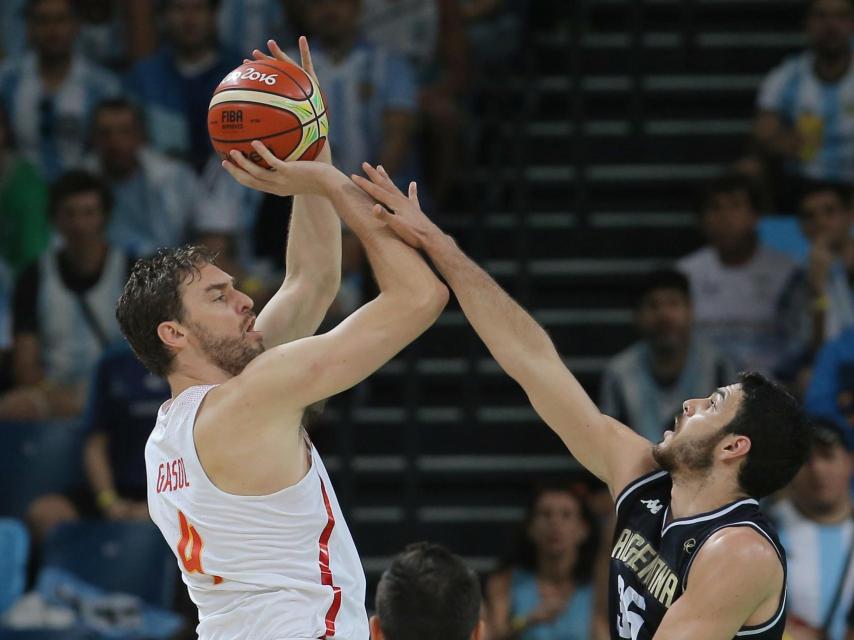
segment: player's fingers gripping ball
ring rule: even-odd
[[[251,146],[251,141],[260,139],[280,160],[314,160],[321,150],[328,134],[328,120],[321,92],[315,81],[299,66],[283,60],[256,60],[244,64],[228,74],[216,88],[209,107],[208,128],[213,147],[224,160],[231,149],[238,149],[254,162],[266,168],[270,167]]]

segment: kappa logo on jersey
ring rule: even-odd
[[[641,500],[641,501],[653,515],[657,514],[663,507],[663,506],[658,499],[653,500]]]
[[[641,535],[628,529],[624,529],[618,538],[610,557],[621,561],[634,572],[650,594],[663,605],[669,608],[676,596],[680,580],[665,560],[661,558],[655,548]]]

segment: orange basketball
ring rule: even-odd
[[[221,157],[225,158],[231,149],[237,149],[259,165],[268,166],[250,144],[253,139],[263,142],[277,158],[284,160],[314,160],[321,150],[328,134],[328,123],[325,106],[318,86],[304,70],[291,63],[278,60],[262,60],[244,64],[228,74],[216,88],[209,106],[208,127],[213,147]]]

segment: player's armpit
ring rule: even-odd
[[[669,608],[653,640],[683,640],[699,638],[706,640],[732,640],[741,627],[762,625],[770,622],[777,615],[784,584],[784,573],[779,557],[769,541],[752,527],[728,527],[713,535],[700,549],[689,571],[686,592]]]
[[[601,413],[569,370],[555,349],[537,356],[531,355],[524,369],[513,372],[513,376],[526,392],[536,412],[559,436],[576,459],[590,471],[608,485],[613,498],[617,496],[628,484],[657,467],[652,455],[652,446],[650,442],[622,423]]]

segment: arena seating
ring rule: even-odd
[[[700,246],[693,208],[696,187],[746,151],[757,87],[763,75],[790,53],[803,47],[800,0],[602,0],[587,3],[540,0],[532,8],[533,31],[525,52],[507,74],[492,74],[481,86],[478,165],[469,178],[477,209],[441,212],[435,216],[515,296],[543,322],[574,372],[595,398],[606,359],[633,341],[631,304],[637,276]],[[440,321],[412,347],[367,382],[362,392],[332,401],[327,411],[335,428],[318,427],[315,437],[329,464],[371,580],[384,565],[386,550],[409,540],[428,538],[449,544],[481,569],[489,569],[506,546],[509,528],[521,518],[527,488],[539,477],[571,473],[578,468],[559,440],[534,416],[523,393],[496,366],[452,303]]]

